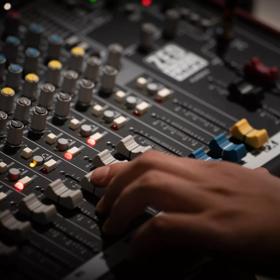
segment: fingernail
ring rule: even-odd
[[[108,166],[104,166],[106,167],[97,168],[93,173],[92,178],[92,182],[98,185],[102,185],[106,180],[110,170],[110,167]]]

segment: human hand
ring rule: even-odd
[[[140,227],[135,233],[132,245],[137,254],[155,253],[163,248],[176,248],[184,250],[195,249],[215,253],[240,254],[244,257],[249,256],[279,256],[280,248],[280,180],[263,169],[257,170],[251,170],[231,163],[215,161],[202,161],[185,158],[179,158],[152,151],[147,153],[131,162],[117,164],[100,168],[93,173],[92,181],[101,187],[106,187],[106,193],[97,206],[98,213],[109,216],[103,227],[104,232],[108,234],[120,234],[124,232],[135,218],[143,213],[148,205],[163,211],[158,215],[152,218]]]

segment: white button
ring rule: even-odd
[[[145,114],[150,107],[150,104],[144,101],[143,101],[138,104],[137,105],[135,109],[136,112],[141,115]]]
[[[96,133],[90,136],[90,138],[95,140],[96,141],[100,140],[103,136],[103,134],[99,132]]]
[[[126,96],[126,93],[123,91],[119,90],[115,93],[115,97],[114,95],[116,101],[121,102],[119,103],[123,102]]]
[[[53,159],[50,160],[44,163],[43,168],[47,173],[48,173],[52,171],[56,168],[57,164],[57,163],[58,162]]]
[[[114,128],[118,129],[124,126],[128,120],[127,118],[123,116],[120,116],[114,120],[112,126]]]
[[[136,86],[141,89],[147,88],[146,87],[148,82],[146,78],[142,77],[139,77],[136,82]]]
[[[57,136],[53,133],[49,133],[46,138],[46,143],[47,143],[51,145],[55,143],[56,143],[57,139]]]
[[[33,150],[28,147],[27,147],[23,149],[21,153],[21,157],[22,157],[27,160],[28,159],[30,159],[31,158],[33,154]]]
[[[169,99],[170,94],[171,96],[173,92],[169,89],[168,88],[164,88],[159,91],[158,92],[155,98],[158,101],[165,101],[168,97]]]
[[[22,178],[18,181],[20,182],[25,186],[27,186],[32,180],[33,179],[28,176],[26,176]]]
[[[69,124],[69,128],[73,130],[75,130],[79,128],[81,124],[81,122],[77,119],[72,119]]]
[[[92,109],[92,114],[97,117],[101,116],[103,112],[105,109],[104,107],[98,104],[97,104],[93,106]]]
[[[75,146],[70,149],[68,150],[67,151],[66,153],[68,153],[72,155],[73,157],[78,155],[81,151],[82,150],[81,147],[79,148]]]
[[[5,173],[7,170],[7,164],[4,162],[0,162],[0,174]]]

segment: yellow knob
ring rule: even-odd
[[[1,95],[8,96],[14,96],[15,94],[15,92],[12,88],[8,87],[4,87],[1,91]]]
[[[71,54],[74,56],[84,56],[85,54],[85,50],[83,48],[79,47],[75,47],[71,49]]]
[[[39,76],[33,73],[30,73],[26,75],[25,78],[26,81],[32,83],[38,83],[39,81]]]
[[[62,63],[60,61],[56,60],[51,60],[48,64],[48,66],[49,68],[54,70],[58,70],[62,69]]]

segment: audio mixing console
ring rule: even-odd
[[[159,3],[148,1],[56,1],[17,1],[5,4],[1,12],[0,73],[0,272],[1,279],[113,279],[124,279],[132,272],[131,280],[140,275],[133,270],[125,256],[129,247],[129,237],[107,242],[100,229],[100,222],[95,213],[95,206],[101,194],[89,181],[91,173],[97,167],[125,160],[129,161],[149,150],[154,149],[182,157],[191,157],[203,160],[226,160],[252,168],[264,166],[276,175],[280,175],[280,102],[279,63],[280,48],[279,34],[240,14],[230,39],[222,27],[223,10],[204,1],[163,1]],[[185,258],[184,265],[189,275],[200,274],[209,258]]]

